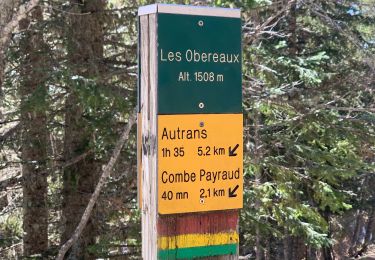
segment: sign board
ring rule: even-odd
[[[160,214],[168,214],[242,208],[243,200],[242,194],[243,190],[243,119],[242,114],[191,114],[187,115],[158,115],[158,210]]]
[[[241,51],[241,22],[239,10],[233,10],[218,8],[201,8],[157,4],[142,9],[141,15],[156,13],[155,21],[143,21],[151,28],[156,23],[155,30],[143,27],[143,36],[139,41],[144,44],[140,59],[140,81],[139,98],[143,97],[143,104],[147,103],[142,123],[152,126],[156,122],[157,141],[157,173],[150,176],[152,180],[157,179],[157,205],[159,214],[170,214],[190,212],[200,212],[242,208],[243,198],[243,137]],[[148,138],[143,138],[142,143],[150,143],[150,147],[144,147],[152,150],[155,133]],[[144,127],[142,135],[147,135],[147,131],[155,129]],[[147,168],[142,167],[143,162],[139,162],[138,168],[142,170]],[[156,111],[157,120],[152,119]],[[137,108],[143,109],[140,103]],[[140,174],[140,185],[143,178]],[[139,152],[141,158],[141,146]]]
[[[241,76],[241,18],[225,17],[158,13],[157,39],[158,45],[158,114],[184,114],[207,113],[241,113],[242,99]]]
[[[242,208],[243,179],[242,100],[241,71],[241,21],[239,17],[228,17],[159,13],[157,32],[157,58],[158,74],[157,83],[158,143],[158,210],[160,214],[168,214]]]

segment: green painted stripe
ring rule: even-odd
[[[236,254],[237,250],[237,244],[225,244],[227,245],[222,245],[204,246],[200,247],[180,248],[168,250],[159,250],[158,255],[158,259],[161,260],[187,259],[191,259],[199,257],[203,257],[223,255],[231,255]]]

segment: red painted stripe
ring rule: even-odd
[[[227,211],[217,211],[206,213],[193,213],[189,214],[169,215],[159,215],[158,222],[158,236],[172,236],[184,234],[194,234],[211,233],[213,234],[221,232],[232,231],[237,231],[238,216],[239,216],[238,210],[229,210]]]

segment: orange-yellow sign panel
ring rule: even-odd
[[[158,115],[158,210],[160,214],[169,214],[243,208],[243,114],[206,114],[180,115]]]

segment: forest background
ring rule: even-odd
[[[241,8],[243,24],[243,74],[244,150],[244,208],[241,212],[240,229],[240,259],[345,259],[362,255],[371,250],[375,237],[375,0],[247,0],[243,1],[227,0],[192,1],[164,1],[171,3]],[[93,259],[97,258],[140,259],[140,215],[137,208],[136,131],[133,120],[137,88],[137,8],[154,2],[129,0],[0,0],[0,259],[55,259],[61,245],[71,237],[96,186],[104,166],[108,163],[124,129],[131,129],[120,155],[103,187],[83,233],[67,254],[67,259]]]

